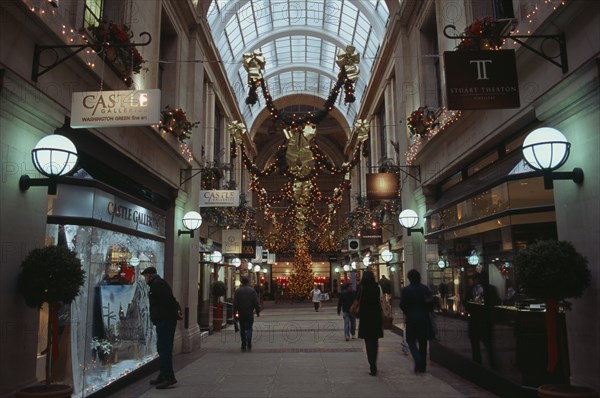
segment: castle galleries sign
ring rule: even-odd
[[[515,108],[520,107],[519,90],[515,55],[514,50],[465,50],[461,51],[448,51],[444,52],[446,88],[447,103],[450,110],[464,110]]]
[[[72,93],[71,116],[71,128],[100,127],[139,126],[157,125],[160,121],[160,111],[161,93],[159,89],[150,89],[148,90],[131,90],[109,91],[77,92]]]
[[[239,206],[240,202],[240,190],[200,190],[199,207],[235,207]]]

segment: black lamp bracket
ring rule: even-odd
[[[69,45],[35,45],[34,52],[31,77],[34,82],[37,82],[39,77],[46,73],[54,68],[87,48],[96,48],[101,47],[104,49],[108,47],[138,47],[147,46],[152,40],[150,33],[146,32],[141,32],[139,36],[141,37],[146,36],[148,37],[146,42],[138,43],[117,44],[103,43],[95,43],[89,42],[85,44]],[[48,65],[43,65],[40,60],[42,53],[49,50],[55,54],[55,61]],[[75,49],[66,55],[61,57],[58,53],[57,49]]]
[[[422,228],[406,228],[407,230],[407,236],[411,236],[411,233],[416,232],[421,232],[419,233],[424,234],[424,229]]]
[[[459,34],[452,35],[448,33],[448,29],[452,29],[456,32],[458,32],[454,25],[446,25],[444,28],[444,34],[447,38],[454,39],[496,39],[500,38],[513,40],[525,48],[542,57],[553,64],[561,68],[563,74],[568,72],[568,63],[566,45],[566,41],[564,33],[555,35],[493,35],[471,36],[463,36]],[[544,43],[549,40],[551,40],[559,44],[559,55],[552,56],[547,54],[544,49]],[[537,48],[531,46],[523,41],[522,39],[543,39]],[[555,58],[560,58],[560,61],[556,61]]]
[[[584,174],[582,168],[575,168],[570,172],[555,172],[553,171],[543,172],[544,184],[544,189],[553,189],[553,180],[571,180],[578,185],[582,185],[584,178]]]

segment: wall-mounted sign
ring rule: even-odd
[[[240,254],[242,251],[242,229],[222,229],[222,254]]]
[[[382,228],[368,228],[361,230],[361,243],[365,246],[374,245],[378,245],[382,243]]]
[[[200,190],[200,207],[235,207],[239,206],[240,200],[239,201],[240,194],[239,190]]]
[[[248,259],[252,259],[256,258],[256,241],[243,241],[242,244],[242,252],[241,252],[239,257],[241,258]]]
[[[464,51],[448,51],[444,52],[447,104],[449,110],[520,108],[519,89],[515,55],[514,50],[466,50]]]
[[[76,92],[72,94],[71,117],[71,128],[102,127],[134,126],[135,125],[144,126],[160,124],[160,111],[161,93],[159,89],[143,90],[100,91],[86,92]]]
[[[73,219],[92,219],[132,230],[139,231],[159,237],[165,237],[166,229],[166,216],[130,202],[115,195],[92,187],[60,184],[58,188],[58,194],[53,203],[52,209],[48,216],[67,217]]]
[[[385,200],[398,198],[398,180],[399,182],[398,174],[394,173],[376,173],[372,174],[366,174],[367,200]]]

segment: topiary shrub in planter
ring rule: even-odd
[[[66,389],[72,391],[70,386],[51,384],[51,366],[50,362],[53,345],[59,343],[53,339],[54,333],[51,320],[58,318],[58,310],[62,305],[71,303],[79,294],[84,282],[85,272],[82,268],[81,262],[70,249],[60,246],[49,246],[42,248],[38,248],[31,251],[21,264],[21,272],[18,277],[18,290],[24,298],[27,305],[34,308],[41,308],[44,303],[48,303],[49,313],[49,319],[47,333],[47,339],[48,345],[46,349],[45,385],[26,388],[17,393],[17,397],[29,397],[39,393],[44,396],[55,396],[47,393],[57,392],[63,397]],[[72,395],[69,391],[68,396]]]
[[[570,309],[570,303],[565,301],[568,298],[576,298],[581,297],[585,289],[590,285],[591,275],[586,258],[577,252],[573,244],[567,241],[545,240],[536,242],[516,255],[514,263],[516,276],[521,286],[530,297],[543,300],[546,304],[546,318],[548,353],[548,373],[553,372],[558,362],[557,347],[556,320],[561,301],[565,309]]]

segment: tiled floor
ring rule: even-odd
[[[414,375],[412,358],[403,354],[401,348],[402,336],[386,329],[384,338],[379,341],[378,376],[370,376],[362,339],[345,340],[343,334],[343,321],[336,311],[335,303],[330,301],[324,304],[320,312],[315,312],[312,304],[277,304],[267,301],[260,318],[255,318],[253,349],[249,352],[241,352],[238,335],[231,326],[202,339],[202,348],[194,353],[175,356],[177,384],[168,390],[156,390],[148,384],[153,374],[109,396],[118,397],[213,397],[217,398],[262,397],[370,397],[409,398],[413,397],[486,398],[494,395],[453,374],[448,370],[430,362],[426,374]]]

